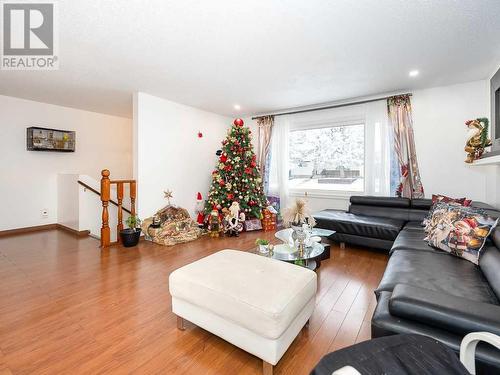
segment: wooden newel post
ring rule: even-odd
[[[110,246],[110,238],[109,217],[108,208],[110,197],[110,181],[109,177],[110,173],[109,170],[104,169],[101,173],[102,177],[101,182],[101,198],[103,210],[102,211],[102,216],[101,239],[101,247],[106,247]]]
[[[117,194],[118,212],[117,233],[117,242],[120,242],[120,231],[123,230],[123,215],[122,206],[124,191],[124,186],[122,182],[118,182],[117,185]]]

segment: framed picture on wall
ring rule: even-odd
[[[76,132],[64,130],[38,127],[29,127],[27,130],[27,151],[45,151],[68,152],[75,152],[76,136]]]

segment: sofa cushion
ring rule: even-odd
[[[248,329],[263,337],[271,339],[276,339],[281,336],[303,309],[315,296],[317,285],[316,273],[306,268],[246,252],[233,250],[223,250],[182,267],[172,272],[169,278],[169,288],[172,296],[188,302]]]
[[[403,220],[357,215],[336,210],[323,210],[313,215],[319,228],[334,230],[339,233],[349,234],[358,236],[375,238],[393,241],[397,236],[399,232],[405,223]]]
[[[426,219],[429,213],[429,210],[419,209],[413,209],[413,208],[409,210],[408,215],[408,220],[411,221],[417,221],[421,223]]]
[[[495,227],[490,235],[490,238],[494,245],[499,249],[500,249],[500,226]]]
[[[478,208],[484,210],[485,213],[495,218],[499,218],[500,216],[500,210],[499,210],[495,207],[486,203],[474,201],[471,203],[471,207]]]
[[[350,204],[360,205],[375,206],[389,207],[410,208],[410,200],[407,198],[390,197],[370,196],[350,196]]]
[[[369,205],[365,205],[351,204],[349,208],[349,212],[353,214],[367,216],[375,217],[388,218],[405,221],[409,220],[409,208],[393,207],[373,206]]]
[[[424,227],[422,221],[410,221],[405,224],[403,229],[414,230],[419,231],[423,231],[424,229]]]
[[[500,306],[487,303],[483,303],[443,293],[439,293],[418,287],[401,284],[397,284],[394,289],[389,302],[389,311],[393,315],[413,320],[458,334],[465,335],[471,332],[476,332],[487,331],[496,334],[500,334]]]
[[[441,250],[436,249],[428,245],[428,244],[424,239],[426,235],[422,227],[421,226],[417,228],[407,224],[401,231],[398,235],[390,251],[390,255],[396,251],[401,250],[403,251],[408,250],[426,251],[433,252],[441,252]]]
[[[429,210],[433,204],[432,199],[418,198],[414,199],[412,199],[410,203],[410,207],[413,208],[423,210]]]
[[[379,285],[375,292],[378,296],[383,290],[392,292],[396,284],[405,284],[448,294],[480,302],[499,304],[498,299],[479,268],[472,263],[440,251],[433,252],[425,251],[405,250],[407,251],[395,251],[389,259],[385,272]]]
[[[480,256],[479,263],[480,268],[496,295],[500,301],[500,249],[495,246],[492,242],[491,242],[486,245],[482,251]],[[498,227],[496,231],[500,231]]]

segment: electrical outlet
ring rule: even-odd
[[[47,218],[49,216],[48,209],[42,209],[41,214],[42,218]]]

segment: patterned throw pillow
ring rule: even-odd
[[[483,210],[475,208],[462,206],[454,204],[438,203],[434,209],[432,215],[426,227],[427,235],[426,239],[430,246],[437,248],[470,261],[475,264],[478,264],[479,256],[481,250],[487,238],[493,229],[497,226],[498,220],[487,215]]]
[[[428,225],[434,211],[439,203],[445,203],[455,205],[463,206],[467,206],[467,207],[471,205],[472,201],[465,198],[452,198],[444,195],[440,195],[432,194],[432,205],[426,218],[423,220],[422,225],[424,228],[425,232],[427,232]]]
[[[440,202],[445,203],[456,203],[463,206],[470,206],[473,200],[469,200],[465,198],[452,198],[444,195],[438,194],[439,195],[433,194],[432,197],[432,203],[435,204]]]

